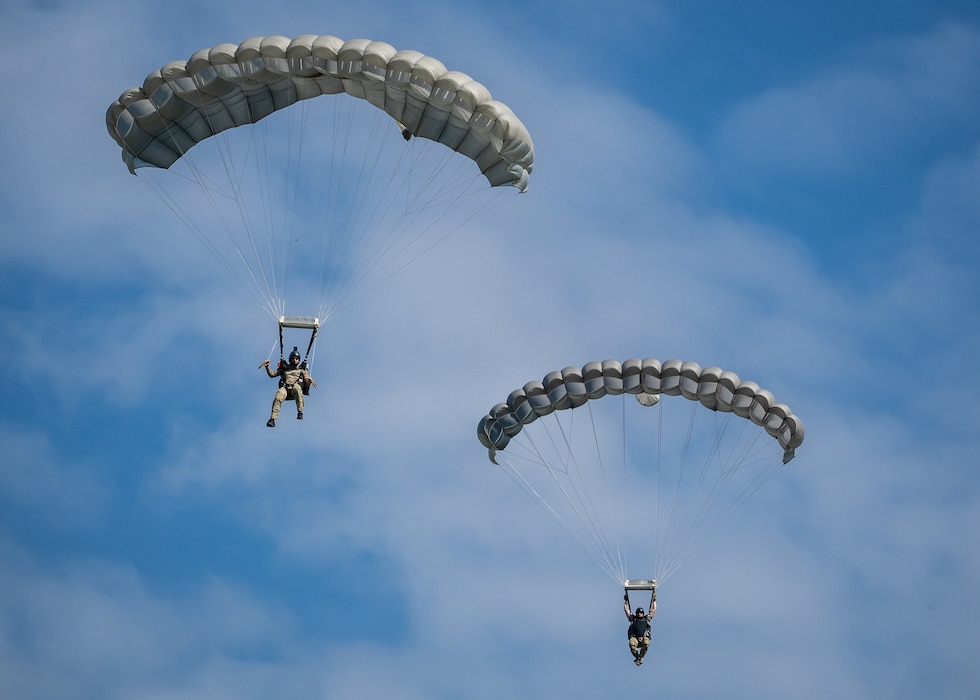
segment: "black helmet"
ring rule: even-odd
[[[643,616],[645,613],[643,608],[637,608],[635,614],[638,616]]]
[[[297,347],[294,347],[288,358],[291,363],[294,359],[298,362],[301,358],[301,356]]]

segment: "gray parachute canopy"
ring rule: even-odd
[[[642,405],[653,405],[661,395],[676,396],[699,402],[709,410],[732,413],[764,428],[783,448],[783,464],[788,463],[795,455],[795,448],[802,443],[805,433],[803,423],[785,404],[777,403],[772,394],[754,382],[740,380],[736,374],[716,367],[701,368],[697,363],[673,359],[662,362],[656,359],[629,359],[624,362],[609,360],[588,363],[581,368],[572,366],[547,374],[542,381],[533,381],[512,392],[505,403],[496,404],[480,422],[477,431],[481,443],[488,448],[491,461],[495,461],[496,451],[505,449],[524,426],[557,410],[571,409],[607,395],[633,394]]]
[[[533,164],[533,146],[527,129],[506,105],[493,99],[488,89],[463,73],[448,70],[440,61],[415,51],[399,51],[387,43],[362,39],[345,41],[330,35],[304,35],[291,39],[281,36],[254,37],[238,45],[222,44],[195,53],[188,61],[175,61],[148,75],[142,86],[125,91],[106,111],[107,131],[122,149],[122,157],[132,171],[145,166],[168,168],[196,144],[224,130],[257,121],[302,99],[343,93],[365,100],[389,114],[407,133],[441,143],[473,160],[492,186],[511,185],[524,192]]]

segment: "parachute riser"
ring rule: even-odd
[[[293,316],[280,316],[279,324],[280,362],[284,362],[285,358],[284,349],[284,329],[288,328],[311,329],[311,335],[302,364],[304,368],[307,366],[309,357],[317,336],[319,328],[319,319],[315,317]]]
[[[627,603],[629,607],[628,595],[630,591],[651,591],[651,597],[647,609],[652,611],[656,598],[656,580],[633,580],[627,579],[624,583],[624,588],[627,598]]]

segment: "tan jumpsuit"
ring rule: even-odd
[[[288,365],[277,373],[266,367],[270,377],[280,376],[280,386],[272,402],[271,419],[278,419],[282,402],[290,397],[295,401],[297,412],[302,412],[304,408],[303,379],[308,375],[306,370],[298,368],[294,369]]]

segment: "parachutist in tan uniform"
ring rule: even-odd
[[[628,630],[629,645],[634,658],[634,663],[638,666],[642,664],[642,660],[649,648],[651,633],[651,622],[656,612],[656,598],[655,591],[652,597],[649,615],[646,615],[642,608],[637,608],[635,614],[631,613],[628,592],[624,596],[624,611],[630,623]]]
[[[300,354],[295,347],[289,356],[289,364],[281,364],[274,373],[270,366],[268,359],[259,367],[265,367],[269,378],[279,377],[279,387],[272,403],[271,415],[266,425],[270,427],[275,427],[282,402],[288,398],[294,400],[297,408],[297,419],[303,420],[304,400],[304,389],[309,385],[315,385],[310,378],[304,363],[300,363]]]

